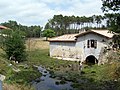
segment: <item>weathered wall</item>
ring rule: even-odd
[[[76,47],[81,47],[84,53],[83,60],[85,60],[87,56],[92,55],[96,57],[98,60],[99,58],[100,52],[102,47],[106,47],[110,44],[109,43],[111,40],[109,42],[108,38],[95,34],[89,34],[79,37],[78,38],[76,44],[75,48]],[[92,39],[97,40],[97,48],[88,48],[87,45],[87,41]],[[105,42],[101,41],[104,39]]]
[[[67,49],[67,47],[72,48],[70,47],[75,47],[75,42],[50,42],[50,56],[54,56],[54,55],[58,50],[59,53],[61,51],[63,47]],[[57,51],[56,51],[56,50],[57,50]]]
[[[53,57],[61,57],[61,59],[68,59],[69,61],[69,59],[73,60],[77,60],[78,61],[82,59],[83,53],[81,48],[79,47],[75,47],[76,42],[50,42],[50,56]]]
[[[107,38],[96,34],[91,34],[93,33],[89,34],[88,34],[77,38],[77,42],[50,42],[50,56],[53,57],[61,57],[61,59],[68,59],[68,60],[70,59],[79,61],[79,60],[83,61],[85,60],[87,56],[92,55],[96,57],[98,60],[100,55],[101,49],[103,47],[107,47],[109,42],[110,42]],[[97,40],[97,48],[87,48],[87,40],[91,40],[92,39]],[[104,39],[105,42],[101,41]]]

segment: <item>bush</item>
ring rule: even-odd
[[[17,30],[13,31],[15,30],[6,30],[6,31],[1,33],[6,34],[6,36],[1,36],[2,38],[1,45],[2,43],[2,49],[6,52],[8,60],[9,59],[14,60],[20,62],[26,60],[25,44],[24,36],[23,33]]]

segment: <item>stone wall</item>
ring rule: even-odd
[[[54,49],[52,52],[52,57],[61,57],[62,59],[69,58],[73,59],[74,60],[78,60],[76,61],[81,60],[82,60],[83,52],[81,48],[71,47],[63,46],[59,46],[55,48]]]

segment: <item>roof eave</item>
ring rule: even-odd
[[[76,40],[49,40],[49,42],[76,42]]]
[[[107,38],[112,39],[113,35],[112,37],[108,37],[106,36],[93,31],[89,31],[85,32],[75,36],[77,38],[80,36],[82,36],[89,33],[93,33],[103,36]]]

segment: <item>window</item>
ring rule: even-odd
[[[88,40],[87,43],[87,47],[90,48],[97,48],[97,40],[95,40],[91,39],[93,40]]]
[[[90,40],[88,40],[87,45],[88,48],[90,48],[90,42],[89,44]]]
[[[103,40],[102,38],[102,42],[105,42],[104,38]]]
[[[91,47],[94,48],[95,44],[94,46],[95,42],[94,40],[90,40],[91,42]]]

